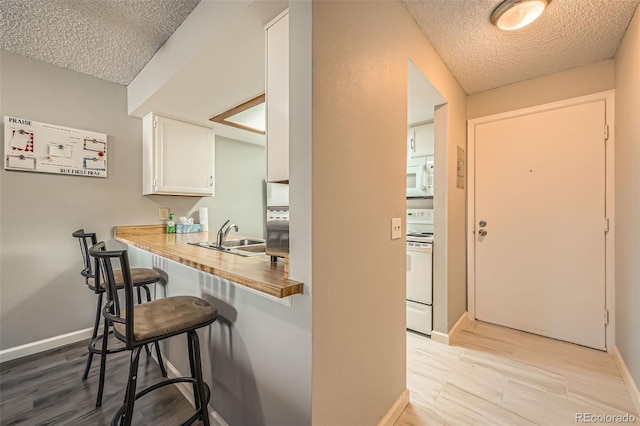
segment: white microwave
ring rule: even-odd
[[[434,156],[428,156],[426,157],[407,159],[406,188],[406,194],[407,198],[416,197],[432,197],[434,194]]]

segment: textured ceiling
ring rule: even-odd
[[[470,94],[614,57],[617,49],[638,4],[639,0],[553,0],[539,20],[527,27],[511,32],[501,31],[490,23],[490,13],[503,0],[401,0],[407,9],[466,92]]]
[[[541,18],[530,26],[513,32],[503,32],[489,23],[489,15],[502,0],[402,0],[405,6],[465,90],[470,94],[613,57],[630,20],[640,0],[554,0]],[[0,41],[2,49],[64,67],[124,85],[129,83],[201,0],[0,0]]]
[[[131,81],[190,13],[200,0],[0,0],[0,41],[2,49],[97,77],[106,80],[125,85]]]

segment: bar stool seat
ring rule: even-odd
[[[160,274],[155,270],[147,268],[131,268],[131,274],[134,286],[142,286],[157,283],[161,278]],[[118,289],[124,288],[124,280],[121,270],[114,270],[114,278]],[[95,278],[90,276],[87,280],[87,284],[91,289],[95,290]],[[105,290],[105,284],[104,279],[100,279],[100,289]]]
[[[135,305],[133,295],[133,284],[126,250],[118,250],[106,251],[104,242],[100,242],[89,248],[89,254],[98,260],[97,274],[104,273],[106,284],[107,302],[102,311],[104,318],[113,324],[113,335],[125,344],[126,349],[131,351],[128,380],[123,404],[115,414],[111,422],[112,426],[119,424],[131,426],[135,401],[139,398],[161,387],[181,383],[190,383],[193,387],[196,412],[182,425],[192,424],[200,418],[205,426],[210,426],[207,405],[210,398],[210,389],[203,380],[199,340],[196,330],[211,324],[217,319],[217,310],[209,303],[201,298],[190,296],[175,296]],[[189,361],[191,376],[166,379],[137,392],[136,388],[139,358],[142,347],[149,343],[154,343],[183,333],[187,335]],[[112,259],[117,259],[121,265],[124,284],[124,303],[121,303],[112,266]],[[103,337],[103,350],[106,350],[107,338],[106,333]]]
[[[189,296],[175,296],[134,306],[133,341],[137,343],[160,337],[165,338],[186,332],[187,330],[216,318],[216,309],[201,298]],[[125,323],[114,323],[114,332],[121,340],[126,338]],[[126,319],[126,311],[122,311],[122,317]]]

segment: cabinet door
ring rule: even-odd
[[[409,129],[408,152],[408,158],[414,158],[434,155],[434,123],[427,123],[416,126],[411,126]]]
[[[266,138],[267,166],[267,182],[280,182],[289,180],[289,15],[285,14],[266,29],[266,115],[267,119]]]
[[[213,130],[207,127],[155,115],[154,161],[155,177],[153,193],[158,194],[205,196],[214,196],[214,167],[215,155]]]

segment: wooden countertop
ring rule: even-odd
[[[272,263],[268,255],[245,257],[188,244],[196,242],[215,241],[217,233],[166,234],[164,225],[143,225],[141,226],[115,226],[115,233],[116,240],[217,276],[278,298],[282,298],[302,292],[303,287],[302,283],[285,278],[284,262]],[[229,236],[230,240],[238,236]]]

